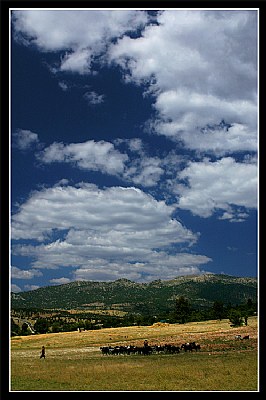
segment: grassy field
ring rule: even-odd
[[[228,320],[199,322],[184,324],[156,324],[151,326],[111,328],[81,332],[72,332],[15,337],[11,339],[11,346],[10,391],[17,391],[258,391],[258,372],[257,317],[248,319],[248,326],[237,328],[230,327]],[[142,345],[144,339],[148,339],[150,345],[169,343],[180,345],[185,342],[194,341],[200,343],[202,349],[198,352],[173,354],[153,354],[149,356],[136,355],[103,356],[99,347],[105,345]],[[42,344],[46,347],[46,359],[39,359]],[[250,340],[235,340],[237,334],[250,336]]]

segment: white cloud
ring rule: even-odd
[[[131,160],[128,155],[117,150],[112,143],[102,141],[98,142],[90,141],[82,143],[74,143],[66,145],[62,143],[54,143],[37,154],[38,159],[45,163],[58,162],[65,162],[74,164],[79,168],[97,171],[108,174],[118,176],[126,182],[130,182],[148,189],[159,185],[161,192],[166,196],[172,193],[179,195],[178,207],[189,210],[194,214],[206,217],[211,216],[218,208],[227,212],[219,219],[227,219],[233,221],[237,214],[240,221],[247,217],[247,213],[242,210],[238,212],[229,210],[230,204],[241,206],[247,208],[256,208],[257,204],[257,170],[256,157],[245,157],[244,162],[238,163],[231,157],[223,157],[215,163],[206,158],[201,162],[191,161],[187,163],[186,157],[169,152],[162,160],[158,157],[149,157],[145,151],[142,141],[134,139],[127,141],[116,139],[116,145],[126,143],[134,156]],[[224,134],[228,134],[226,127],[220,127]],[[68,181],[63,180],[60,184],[67,185]],[[166,181],[161,181],[162,177],[166,178]]]
[[[150,20],[145,11],[129,10],[94,10],[53,11],[45,10],[13,11],[13,23],[16,35],[25,44],[33,43],[42,51],[60,51],[62,55],[58,70],[83,74],[91,72],[96,58],[100,64],[105,64],[106,60],[122,68],[126,80],[138,84],[147,83],[151,86],[145,86],[145,93],[154,94],[156,118],[150,122],[150,128],[154,133],[166,135],[173,140],[182,141],[185,146],[193,150],[214,152],[219,156],[238,151],[256,151],[257,145],[257,12],[253,10],[212,11],[208,10],[164,10],[158,14],[157,24],[147,24]],[[223,119],[232,126],[225,135],[224,130],[206,130],[206,127],[218,126]],[[143,28],[142,35],[134,38],[126,35],[129,31]],[[205,128],[205,135],[199,130]]]
[[[54,142],[53,144],[43,150],[41,153],[37,154],[37,158],[44,163],[63,162],[72,163],[80,168],[89,170],[100,171],[109,174],[117,175],[122,173],[125,167],[124,164],[128,157],[128,156],[117,151],[112,143],[103,141],[96,142],[93,140],[86,141],[88,142],[66,144]]]
[[[199,255],[185,254],[180,253],[174,256],[170,256],[163,252],[162,253],[152,254],[150,259],[143,262],[129,263],[122,262],[112,263],[107,263],[106,260],[99,259],[88,265],[77,268],[74,272],[75,280],[108,280],[112,281],[117,279],[124,278],[138,282],[148,282],[159,279],[172,279],[178,276],[204,273],[204,271],[198,267],[211,261],[208,257]]]
[[[246,208],[257,208],[257,164],[237,163],[232,157],[226,157],[215,162],[211,162],[207,159],[201,162],[190,162],[186,168],[179,173],[178,178],[187,182],[176,186],[176,191],[179,196],[178,207],[182,209],[190,210],[193,214],[203,217],[210,217],[217,209],[225,210],[222,219],[231,219],[235,215],[230,205],[234,205]],[[242,219],[246,217],[246,213],[242,211],[236,212]]]
[[[129,244],[131,239],[139,241],[142,248],[148,246],[157,247],[159,243],[163,246],[172,242],[194,241],[196,237],[176,220],[170,217],[175,208],[166,205],[163,201],[158,201],[136,188],[111,187],[101,191],[95,185],[85,184],[80,187],[65,186],[61,187],[55,187],[34,192],[30,198],[21,206],[18,212],[12,217],[12,230],[14,239],[33,239],[42,240],[45,235],[51,234],[54,229],[63,230],[72,229],[85,232],[89,229],[95,238],[100,233],[100,236],[111,233],[114,241],[117,237],[119,242],[126,240]]]
[[[124,179],[134,183],[134,184],[139,185],[146,187],[150,187],[155,186],[160,179],[164,172],[163,168],[161,167],[162,161],[157,157],[149,157],[143,154],[142,157],[137,158],[130,162],[123,176]]]
[[[135,151],[137,152],[142,151],[143,147],[143,144],[141,139],[139,138],[132,138],[134,139],[129,139],[128,142],[129,148],[131,151]]]
[[[181,140],[187,148],[204,152],[212,152],[218,155],[243,151],[257,151],[257,132],[256,117],[257,119],[256,105],[250,101],[239,100],[235,101],[229,100],[222,100],[212,95],[205,95],[197,93],[192,93],[188,90],[174,91],[164,91],[157,99],[155,105],[162,118],[153,122],[153,130],[174,140]],[[220,124],[223,119],[232,126],[226,128],[221,126]]]
[[[91,52],[87,49],[79,49],[72,53],[66,53],[62,59],[61,62],[60,71],[65,72],[70,72],[82,74],[86,74],[86,73],[90,72],[91,66],[91,60],[92,56]]]
[[[141,38],[130,38],[125,36],[112,46],[109,51],[109,59],[127,69],[130,78],[135,81],[141,81],[154,75],[158,88],[162,91],[168,91],[174,88],[187,88],[198,93],[211,94],[221,98],[246,98],[253,99],[256,91],[256,53],[256,37],[257,33],[256,20],[256,11],[218,11],[214,12],[209,11],[184,10],[180,11],[173,10],[162,12],[158,18],[159,25],[146,26]],[[244,39],[247,45],[243,46]]]
[[[133,139],[126,141],[118,139],[114,141],[118,145],[124,142],[128,145],[130,151],[134,153],[134,158],[130,159],[128,155],[117,150],[112,143],[103,141],[96,142],[92,140],[86,142],[66,144],[56,142],[46,148],[41,152],[36,154],[37,159],[44,163],[61,162],[70,163],[79,168],[96,171],[100,171],[106,174],[118,176],[128,182],[145,187],[151,187],[156,185],[164,173],[164,169],[162,168],[163,162],[159,157],[148,157],[143,148],[143,142],[139,139]]]
[[[257,10],[162,10],[157,17],[157,24],[147,24],[151,21],[145,11],[129,10],[97,10],[68,11],[24,10],[13,12],[16,37],[22,39],[24,44],[34,43],[41,51],[64,51],[58,69],[82,74],[91,72],[96,58],[100,64],[105,64],[106,60],[111,64],[119,65],[122,69],[126,80],[139,84],[146,82],[145,93],[154,94],[156,117],[149,122],[151,131],[160,135],[165,135],[175,141],[181,141],[188,149],[211,152],[220,156],[240,151],[257,151]],[[143,28],[142,34],[135,37],[126,36],[129,31]],[[212,128],[219,125],[222,120],[231,125],[228,130]],[[103,98],[94,97],[98,103]]]
[[[159,25],[148,25],[140,38],[123,37],[109,48],[109,61],[120,66],[126,74],[126,81],[132,81],[138,84],[150,82],[150,93],[154,92],[155,100],[154,107],[157,114],[156,118],[150,121],[150,128],[154,133],[165,135],[176,141],[182,141],[186,147],[195,150],[216,152],[220,155],[236,151],[256,151],[257,147],[257,27],[255,11],[172,11],[162,12],[158,18]],[[232,126],[226,133],[222,130],[206,131],[206,127],[218,126],[222,120]],[[205,127],[205,135],[199,130]]]
[[[22,291],[22,290],[18,285],[14,284],[12,284],[11,287],[11,292],[16,293],[18,293]]]
[[[64,178],[62,179],[56,183],[55,183],[54,187],[59,186],[64,186],[68,185],[69,181],[69,180]]]
[[[42,276],[43,275],[42,272],[36,269],[32,269],[26,270],[18,268],[14,266],[12,266],[11,269],[11,274],[12,278],[19,279],[32,279],[37,276],[38,277]]]
[[[115,140],[113,144],[105,141],[63,144],[55,142],[35,155],[45,165],[55,162],[68,163],[82,169],[118,176],[128,182],[148,188],[162,189],[161,177],[168,179],[163,184],[169,195],[173,193],[179,198],[175,207],[156,200],[138,189],[117,187],[101,190],[94,185],[86,184],[74,187],[68,186],[68,180],[61,180],[52,188],[34,192],[12,217],[12,232],[14,240],[21,240],[13,249],[17,254],[33,257],[32,270],[24,271],[14,268],[13,273],[18,276],[29,276],[40,268],[73,267],[73,276],[78,279],[82,277],[89,279],[126,277],[135,280],[167,279],[183,273],[197,273],[200,266],[211,260],[205,256],[174,251],[176,245],[185,243],[189,246],[196,242],[197,236],[171,216],[176,209],[184,209],[202,217],[209,217],[217,211],[221,220],[242,221],[247,218],[248,210],[257,207],[257,167],[254,154],[257,150],[257,30],[256,11],[183,11],[169,10],[158,13],[158,24],[148,25],[147,12],[130,10],[118,11],[63,11],[23,10],[12,12],[15,36],[23,45],[33,45],[42,52],[53,52],[53,58],[59,62],[53,68],[54,72],[78,74],[99,73],[99,66],[118,65],[125,80],[143,86],[144,96],[153,96],[154,114],[146,124],[152,133],[170,138],[175,144],[180,142],[199,157],[207,153],[221,158],[215,162],[208,160],[186,162],[183,149],[178,156],[174,150],[162,158],[150,156],[140,138]],[[21,129],[13,134],[13,145],[20,149],[26,150],[40,145],[38,135],[28,130]],[[101,104],[105,96],[89,90],[83,97],[91,104]],[[246,152],[242,163],[224,155]],[[142,28],[142,35],[126,36],[128,31]],[[119,144],[128,146],[128,154],[121,152],[116,148]],[[58,84],[64,90],[74,87],[62,80]],[[26,245],[24,241],[33,239],[44,243]]]
[[[24,285],[24,290],[26,290],[30,291],[38,289],[40,286],[38,285]]]
[[[178,254],[173,247],[178,244],[186,244],[190,246],[197,241],[198,235],[185,228],[182,224],[171,216],[175,207],[168,206],[162,201],[158,201],[136,188],[114,187],[102,190],[93,185],[84,184],[80,187],[56,187],[35,192],[12,218],[12,235],[14,240],[36,239],[45,243],[35,246],[31,244],[18,244],[14,246],[14,253],[35,259],[32,264],[33,269],[46,268],[71,267],[82,271],[90,276],[97,272],[108,274],[115,278],[116,274],[138,274],[140,280],[149,280],[161,273],[166,279],[180,273],[179,268],[197,268],[211,260],[207,256],[182,253]],[[62,239],[53,240],[53,234],[61,231],[63,235]],[[168,249],[172,252],[171,256],[167,254]]]
[[[55,284],[65,284],[70,282],[72,281],[68,278],[62,277],[60,278],[55,278],[50,280],[50,283]]]
[[[12,134],[13,142],[13,146],[21,150],[27,150],[37,145],[38,145],[39,141],[38,134],[35,133],[29,130],[19,129],[17,131]]]
[[[58,84],[60,88],[64,91],[68,91],[69,90],[69,86],[66,82],[62,81],[59,81]]]
[[[146,12],[142,12],[131,10],[100,10],[74,10],[70,11],[64,10],[22,10],[18,11],[13,11],[13,24],[17,39],[24,44],[37,46],[40,51],[47,52],[65,51],[57,70],[68,72],[76,72],[82,74],[91,72],[91,68],[95,56],[99,55],[105,51],[108,44],[112,39],[120,36],[127,32],[140,28],[147,22],[148,18]]]
[[[148,149],[146,149],[143,141],[139,138],[134,138],[130,139],[118,139],[114,140],[115,145],[127,144],[129,150],[128,159],[125,165],[125,169],[123,175],[120,177],[127,182],[131,182],[135,185],[138,185],[147,188],[156,186],[167,171],[169,167],[168,163],[165,161],[168,156],[164,155],[162,159],[159,157],[152,157],[148,155],[149,153]]]
[[[93,105],[97,105],[103,103],[104,101],[105,96],[103,95],[97,94],[96,92],[92,91],[90,92],[86,92],[84,95],[85,100],[87,100],[89,104]]]

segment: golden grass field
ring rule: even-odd
[[[156,324],[149,326],[110,328],[80,332],[54,333],[26,336],[19,336],[11,338],[10,357],[10,391],[258,391],[258,336],[257,317],[248,318],[248,326],[236,328],[230,327],[229,320],[196,322],[184,324]],[[180,345],[185,342],[195,341],[201,344],[201,350],[197,352],[186,353],[182,351],[178,354],[153,354],[149,356],[137,355],[101,355],[100,346],[109,345],[142,345],[144,339],[148,339],[150,345],[169,343]],[[40,352],[43,344],[46,348],[46,359],[40,359]],[[250,336],[250,340],[235,340],[237,334]]]

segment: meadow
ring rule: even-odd
[[[16,336],[11,339],[10,354],[10,391],[146,391],[258,391],[258,335],[257,318],[253,317],[248,319],[248,325],[236,328],[230,327],[228,320],[198,322],[183,324],[156,324],[149,326],[141,326],[114,328],[108,328],[78,332],[55,333],[26,336]],[[135,354],[129,355],[102,355],[99,347],[107,345],[143,345],[144,338],[148,340],[150,345],[170,343],[180,345],[185,342],[195,341],[201,344],[200,351],[186,352],[182,351],[177,354],[152,354],[148,356]],[[40,359],[40,352],[43,344],[46,348],[46,359]],[[250,335],[248,340],[235,339],[235,335]]]

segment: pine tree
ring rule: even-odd
[[[190,305],[188,300],[183,296],[180,296],[177,300],[176,298],[175,307],[175,314],[177,322],[182,323],[184,323],[188,321],[192,311],[192,309]]]

